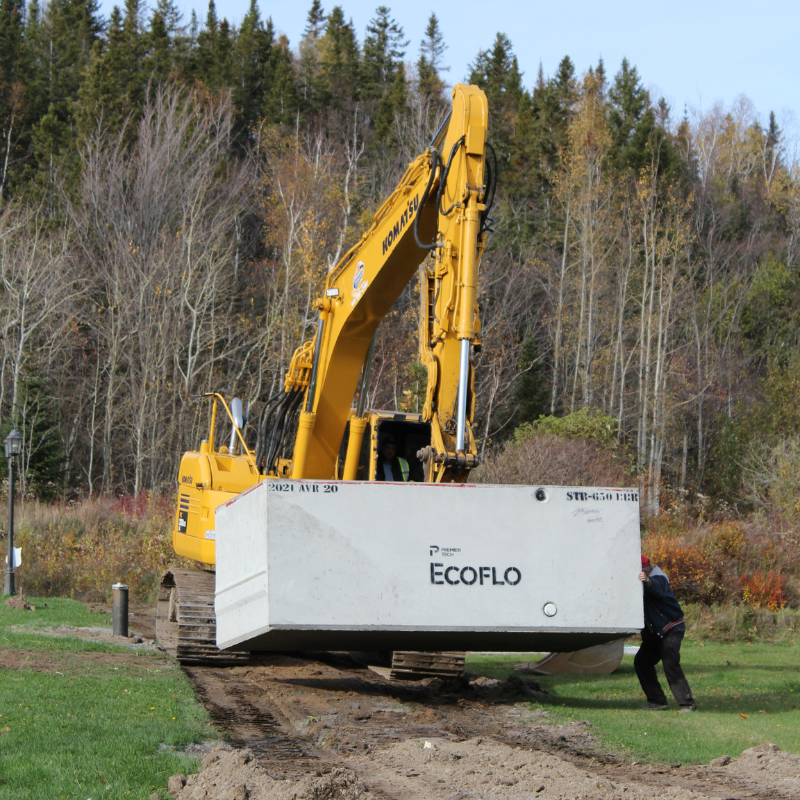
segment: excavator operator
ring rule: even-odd
[[[379,451],[379,456],[377,466],[376,480],[381,481],[386,481],[405,482],[409,480],[409,476],[410,468],[407,460],[396,455],[397,449],[396,443],[394,438],[391,434],[387,434],[383,439]]]

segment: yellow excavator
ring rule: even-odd
[[[641,599],[628,606],[638,590],[635,568],[639,554],[638,495],[616,489],[569,492],[563,487],[477,487],[466,484],[478,457],[472,428],[475,402],[472,356],[481,346],[477,296],[479,267],[489,230],[498,167],[487,141],[488,111],[486,96],[478,87],[459,84],[452,89],[452,109],[427,150],[411,162],[395,190],[376,213],[371,227],[329,273],[315,307],[320,312],[315,336],[295,351],[280,391],[264,403],[248,446],[241,403],[213,393],[209,437],[181,459],[174,551],[204,565],[206,569],[169,568],[160,585],[157,619],[158,639],[183,663],[242,663],[251,649],[377,649],[394,651],[395,674],[450,675],[463,669],[463,649],[572,650],[620,638],[640,628]],[[416,271],[420,270],[420,358],[427,370],[426,398],[419,414],[365,409],[376,330]],[[568,561],[577,544],[593,562],[589,573],[602,568],[605,604],[585,595]],[[381,447],[390,436],[407,468],[400,483],[384,481]],[[231,422],[230,437],[218,445],[215,436],[220,406]],[[629,580],[620,570],[619,557],[632,563]],[[534,606],[509,612],[508,603]],[[445,487],[473,489],[456,494]]]

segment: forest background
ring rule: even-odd
[[[187,23],[169,0],[149,9],[133,0],[103,21],[94,0],[1,0],[0,22],[0,436],[16,425],[26,439],[20,482],[25,495],[47,498],[173,491],[181,453],[195,446],[207,424],[207,408],[190,397],[211,389],[241,396],[253,414],[279,384],[293,351],[314,329],[312,302],[327,270],[357,240],[412,158],[425,149],[449,106],[447,46],[434,14],[418,47],[412,46],[386,7],[380,5],[361,39],[341,6],[327,12],[313,0],[302,41],[294,51],[253,2],[239,28],[217,18],[212,1],[203,24],[193,15]],[[628,484],[639,484],[646,515],[689,505],[700,515],[762,512],[788,537],[800,516],[798,427],[800,175],[774,114],[760,115],[748,100],[676,116],[663,99],[649,96],[634,65],[624,61],[610,78],[602,61],[580,74],[566,55],[553,76],[539,75],[525,87],[509,38],[499,32],[490,50],[477,52],[466,80],[482,87],[490,100],[490,135],[500,173],[493,232],[479,269],[484,348],[475,358],[477,443],[488,461],[541,431],[541,415],[567,417],[611,448]],[[417,293],[412,282],[379,328],[369,406],[415,411],[426,390],[416,344]]]

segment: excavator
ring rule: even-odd
[[[489,104],[481,88],[459,84],[452,89],[452,108],[428,148],[414,159],[361,238],[328,273],[315,307],[319,314],[315,335],[296,349],[280,389],[264,403],[247,439],[241,401],[212,392],[209,436],[182,458],[173,540],[175,553],[198,562],[202,569],[169,568],[161,579],[157,615],[157,636],[182,663],[237,664],[257,650],[350,650],[393,653],[393,676],[454,675],[462,670],[465,650],[575,651],[620,639],[641,629],[642,603],[636,573],[640,549],[637,491],[614,488],[488,486],[468,483],[470,471],[479,464],[473,427],[475,407],[473,354],[482,348],[478,291],[479,267],[490,231],[497,176],[496,158],[487,140]],[[377,327],[418,270],[420,302],[419,356],[428,373],[424,404],[418,413],[365,409]],[[403,481],[382,481],[381,447],[390,436],[408,469]],[[230,421],[230,436],[216,443],[219,408]]]

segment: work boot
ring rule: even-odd
[[[669,706],[666,704],[648,702],[642,705],[640,709],[647,710],[668,710]]]

